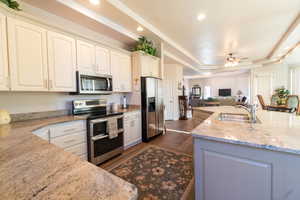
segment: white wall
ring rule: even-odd
[[[72,109],[72,100],[81,99],[107,99],[108,103],[116,103],[120,104],[122,96],[121,94],[105,95],[70,95],[67,93],[44,93],[40,92],[36,93],[32,92],[0,92],[0,109],[4,109],[8,111],[12,114],[20,113],[37,112],[59,110],[68,109]]]
[[[294,65],[290,67],[290,71],[289,76],[290,76],[289,87],[291,91],[292,94],[295,94],[300,95],[300,65]]]
[[[253,91],[252,95],[252,102],[257,103],[257,95],[259,94],[263,95],[265,101],[268,105],[270,102],[270,98],[276,88],[284,86],[285,88],[289,88],[289,67],[287,64],[283,63],[278,63],[280,64],[275,64],[264,66],[257,68],[251,70],[251,79]]]
[[[180,82],[182,86],[183,84],[183,68],[181,65],[173,64],[165,64],[164,67],[164,77],[163,81],[164,93],[164,103],[166,107],[165,114],[165,119],[168,120],[178,120],[179,118],[179,111],[178,96],[182,95],[182,90],[178,89]]]
[[[197,84],[201,86],[202,94],[203,96],[204,87],[206,86],[210,86],[211,88],[211,96],[214,97],[218,96],[218,90],[220,89],[224,89],[231,88],[232,90],[232,96],[237,96],[237,91],[240,90],[243,92],[243,95],[249,97],[250,89],[250,73],[243,73],[241,74],[237,74],[230,76],[219,76],[208,78],[195,79],[191,79],[189,80],[189,84],[190,90],[194,85],[198,85]]]

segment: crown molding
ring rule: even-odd
[[[153,33],[163,40],[163,41],[176,49],[192,60],[196,63],[200,65],[204,64],[203,63],[189,52],[173,40],[163,33],[157,28],[153,25],[148,22],[143,18],[132,10],[119,0],[107,0],[107,2],[108,2],[119,10],[133,19]]]
[[[119,25],[105,17],[104,17],[93,11],[85,7],[73,0],[67,0],[69,1],[63,0],[55,0],[58,2],[90,18],[111,28],[112,29],[121,33],[132,39],[137,41],[139,37],[140,36],[136,34]]]

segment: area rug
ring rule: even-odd
[[[150,145],[131,156],[122,162],[110,169],[109,171],[119,177],[137,186],[140,200],[157,200],[162,199],[179,200],[187,198],[194,184],[193,167],[193,163],[192,156],[152,145]]]

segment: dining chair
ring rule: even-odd
[[[290,112],[295,112],[296,110],[296,113],[299,113],[299,99],[298,95],[289,95],[287,99],[287,103],[286,104],[289,109],[290,107]]]
[[[271,100],[271,105],[277,105],[277,102],[279,99],[278,95],[272,95]]]
[[[268,110],[268,106],[266,105],[262,96],[263,95],[257,95],[259,102],[263,110]]]

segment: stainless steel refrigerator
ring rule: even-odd
[[[162,88],[162,80],[157,78],[149,77],[142,77],[141,80],[141,93],[142,115],[142,138],[143,142],[147,142],[152,138],[158,135],[163,133],[164,129],[164,108]]]

